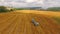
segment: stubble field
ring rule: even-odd
[[[4,13],[0,13],[0,34],[60,34],[60,23],[58,23],[58,21],[51,17],[58,17],[59,19],[60,15],[60,12],[47,11],[43,11],[29,10],[16,10],[18,11]],[[37,21],[39,24],[39,26],[34,26],[33,22],[32,24],[32,19],[36,19],[34,20]]]

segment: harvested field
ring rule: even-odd
[[[54,19],[50,17],[56,17],[54,16],[60,17],[60,12],[56,12],[48,11],[50,12],[46,11],[42,11],[30,10],[17,10],[19,11],[5,13],[0,13],[0,34],[60,34],[60,24],[58,24],[58,22]],[[34,24],[32,22],[32,18],[34,18],[39,24],[39,26],[34,26]],[[57,14],[57,15],[56,16],[56,14]]]

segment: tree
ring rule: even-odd
[[[46,10],[55,11],[60,11],[60,7],[50,7]]]
[[[5,12],[10,11],[4,6],[0,6],[0,12]]]

